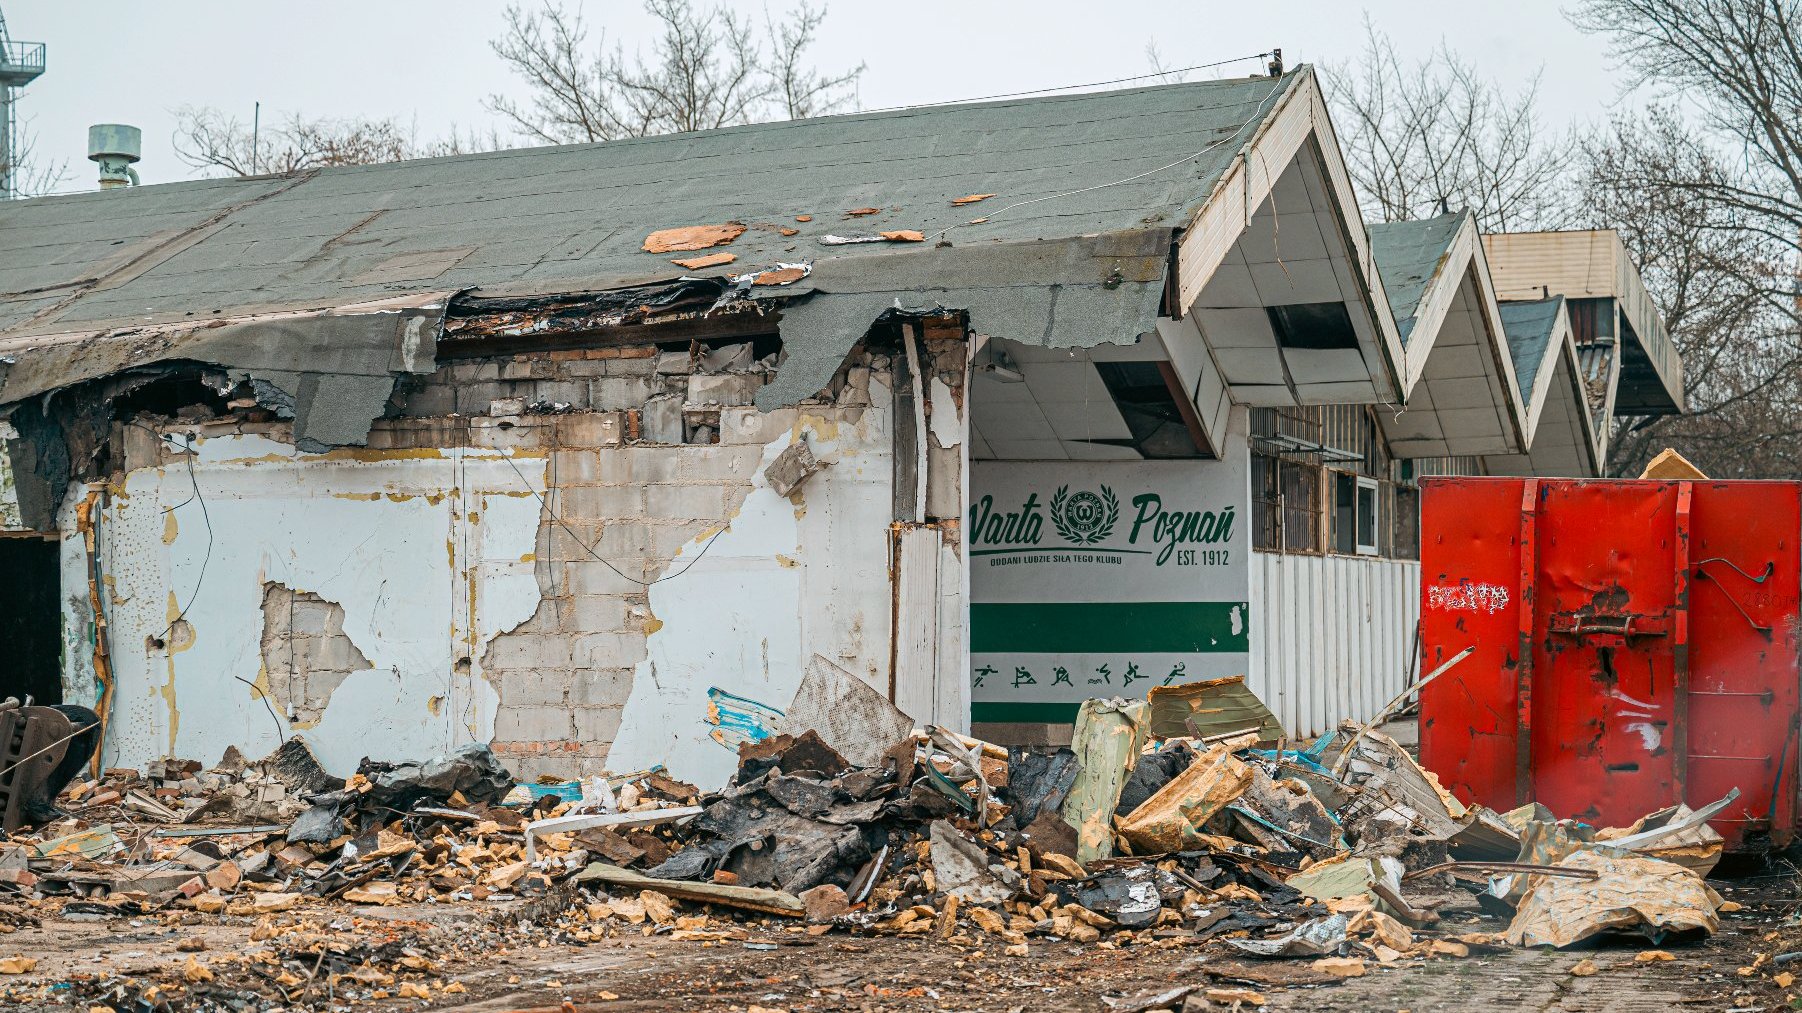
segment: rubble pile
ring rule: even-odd
[[[1167,995],[1115,998],[1119,1008],[1152,1009],[1188,1001],[1252,1002],[1264,984],[1331,983],[1415,960],[1455,957],[1505,946],[1568,946],[1602,933],[1636,933],[1654,941],[1718,929],[1722,901],[1703,880],[1722,848],[1706,821],[1735,797],[1698,810],[1675,806],[1620,829],[1596,829],[1529,805],[1505,814],[1459,804],[1391,738],[1352,725],[1299,749],[1288,746],[1234,688],[1236,730],[1217,731],[1220,712],[1178,701],[1091,700],[1082,707],[1069,748],[1003,748],[939,728],[907,731],[888,744],[835,727],[844,751],[809,727],[744,743],[730,784],[706,794],[655,769],[552,784],[518,784],[481,744],[426,762],[365,762],[346,780],[329,777],[297,739],[256,764],[231,755],[216,769],[169,760],[144,773],[111,771],[64,794],[70,817],[0,846],[0,924],[42,916],[252,919],[262,949],[130,980],[84,979],[65,987],[93,1008],[153,1008],[182,996],[243,1003],[440,997],[463,987],[440,970],[445,944],[410,930],[406,917],[358,915],[372,906],[486,904],[456,941],[459,951],[504,944],[523,904],[543,939],[574,945],[639,934],[713,943],[762,931],[914,936],[1021,956],[1050,941],[1105,948],[1215,946],[1196,982]]]

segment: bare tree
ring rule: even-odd
[[[13,188],[19,198],[27,198],[48,194],[68,179],[70,174],[67,161],[53,162],[38,158],[36,134],[21,126],[17,131],[16,144],[10,164],[6,167],[12,178]]]
[[[816,71],[805,59],[826,13],[804,2],[782,22],[768,21],[762,39],[750,21],[722,5],[699,10],[688,0],[647,0],[646,8],[662,26],[648,58],[636,52],[629,60],[622,46],[607,47],[604,35],[591,49],[583,16],[553,3],[540,13],[509,5],[506,32],[490,46],[526,82],[530,95],[524,104],[496,94],[488,106],[526,137],[550,143],[590,142],[735,125],[782,117],[793,118],[830,113],[848,105],[864,65],[833,76]]]
[[[1618,222],[1640,256],[1653,264],[1686,265],[1672,279],[1652,286],[1683,349],[1692,387],[1692,418],[1628,423],[1628,445],[1644,433],[1668,436],[1680,449],[1692,448],[1713,474],[1802,476],[1802,282],[1802,13],[1796,0],[1585,0],[1571,15],[1580,28],[1607,35],[1632,75],[1628,85],[1672,100],[1673,106],[1616,127],[1604,154],[1593,162],[1588,190],[1609,219]],[[1635,231],[1632,223],[1651,209],[1664,209],[1665,229]]]
[[[1683,361],[1687,415],[1620,419],[1610,446],[1609,474],[1634,475],[1664,446],[1674,446],[1714,476],[1733,477],[1802,473],[1802,397],[1802,347],[1798,346],[1794,305],[1784,292],[1793,285],[1790,252],[1760,231],[1740,228],[1731,211],[1703,195],[1729,174],[1718,155],[1698,140],[1691,124],[1668,108],[1656,107],[1646,114],[1618,119],[1589,148],[1581,181],[1586,224],[1617,229],[1640,270]],[[1646,179],[1663,180],[1667,185],[1647,188]]]
[[[1561,227],[1571,219],[1567,180],[1577,154],[1574,138],[1549,132],[1537,117],[1538,76],[1517,94],[1509,94],[1443,45],[1415,63],[1404,63],[1387,37],[1366,22],[1367,45],[1355,65],[1326,75],[1341,145],[1367,218],[1386,221],[1421,219],[1448,210],[1473,209],[1484,231],[1513,231]]]
[[[1682,189],[1734,215],[1743,227],[1757,230],[1794,251],[1802,251],[1802,13],[1794,0],[1586,0],[1572,15],[1579,27],[1611,36],[1617,51],[1635,74],[1630,83],[1679,98],[1695,115],[1697,129],[1719,151],[1732,154],[1720,173],[1707,179],[1665,179],[1649,174],[1637,182],[1657,190]]]
[[[242,176],[260,173],[287,173],[322,167],[396,161],[419,155],[408,131],[393,119],[308,119],[296,113],[256,130],[212,107],[182,107],[176,112],[178,123],[173,143],[177,156],[194,168],[210,172]]]
[[[292,113],[257,130],[213,107],[184,107],[178,110],[174,147],[178,156],[190,166],[210,173],[245,176],[260,173],[282,174],[322,167],[367,164],[499,150],[510,146],[495,129],[463,131],[454,125],[445,137],[420,142],[415,125],[403,126],[396,118],[311,119]]]

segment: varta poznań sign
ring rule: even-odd
[[[1095,463],[976,462],[972,469],[973,496],[967,521],[972,585],[972,718],[977,721],[1058,721],[1071,719],[1080,701],[1091,696],[1141,696],[1155,685],[1244,673],[1247,665],[1248,542],[1243,533],[1248,494],[1243,454],[1238,461]]]

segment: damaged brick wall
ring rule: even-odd
[[[764,413],[751,404],[775,364],[747,342],[693,352],[644,346],[616,347],[454,362],[397,394],[398,417],[377,422],[369,446],[393,451],[467,443],[548,456],[547,483],[534,559],[541,600],[531,619],[490,639],[472,660],[500,696],[493,727],[494,747],[521,776],[584,774],[604,768],[650,636],[663,625],[650,606],[649,583],[684,569],[676,554],[719,531],[738,513],[757,476],[767,446],[797,429],[804,412],[817,426],[856,422],[870,403],[870,376],[886,377],[889,358],[858,351],[820,401]]]
[[[751,404],[774,369],[772,340],[703,345],[642,346],[454,359],[402,385],[362,446],[315,453],[294,448],[291,425],[249,401],[188,406],[172,395],[111,424],[108,477],[93,485],[102,597],[107,601],[119,688],[107,762],[193,754],[210,763],[229,743],[256,752],[298,732],[334,770],[349,770],[377,735],[395,756],[423,756],[474,739],[492,742],[521,776],[580,773],[632,761],[637,767],[704,754],[709,768],[736,755],[709,702],[718,691],[781,707],[814,653],[884,689],[888,681],[890,610],[885,570],[892,484],[892,356],[856,350],[822,396],[792,408],[762,413]],[[77,643],[65,687],[92,683],[91,643]],[[93,629],[85,598],[68,598],[65,629]],[[64,552],[64,583],[86,588],[86,557]],[[66,546],[82,544],[73,513],[61,519]],[[154,644],[172,622],[189,633]],[[681,737],[644,742],[644,730]]]
[[[280,582],[265,582],[262,609],[264,620],[261,642],[262,670],[258,688],[272,697],[276,707],[294,729],[309,729],[318,724],[334,692],[352,673],[372,669],[372,663],[344,632],[345,611],[341,606],[310,592],[293,590]]]

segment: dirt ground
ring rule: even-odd
[[[0,957],[27,956],[39,961],[29,974],[0,977],[0,1007],[87,1011],[124,994],[103,992],[120,981],[145,981],[195,962],[218,969],[212,1007],[243,1010],[277,1008],[234,999],[228,986],[238,954],[272,951],[325,934],[430,958],[420,981],[429,998],[371,997],[371,989],[335,996],[319,974],[307,997],[347,1009],[501,1011],[802,1010],[1092,1011],[1108,1009],[1103,998],[1153,993],[1179,985],[1255,989],[1273,1011],[1451,1011],[1505,1009],[1544,1011],[1762,1010],[1802,1008],[1802,987],[1780,987],[1774,975],[1802,971],[1798,964],[1771,965],[1774,955],[1802,949],[1795,876],[1767,873],[1764,878],[1717,882],[1722,896],[1740,905],[1711,939],[1664,941],[1670,960],[1637,960],[1651,944],[1627,939],[1569,952],[1475,948],[1467,958],[1405,959],[1387,967],[1370,960],[1365,976],[1322,984],[1306,961],[1244,961],[1218,941],[1196,945],[1177,930],[1125,945],[1032,941],[1025,956],[1006,956],[999,940],[977,934],[949,941],[836,931],[816,935],[794,923],[711,920],[707,928],[731,936],[705,942],[631,933],[577,946],[555,927],[532,924],[533,909],[516,904],[497,911],[475,905],[302,909],[271,919],[202,919],[192,914],[135,918],[53,917],[0,936]],[[1456,931],[1498,931],[1503,922],[1464,910],[1445,916]],[[1596,967],[1593,974],[1576,974],[1585,959]]]

